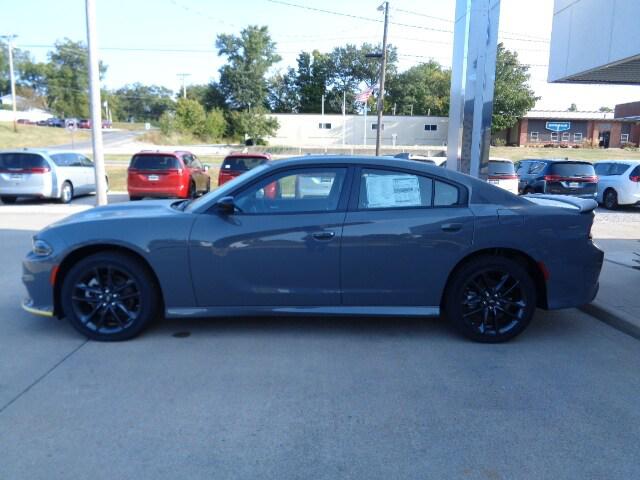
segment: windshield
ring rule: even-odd
[[[506,161],[491,161],[491,159],[488,163],[488,175],[511,175],[515,174],[515,171],[513,163]]]
[[[2,153],[0,156],[0,169],[18,169],[41,168],[49,166],[44,159],[39,154],[23,153]]]
[[[179,161],[174,156],[166,155],[135,155],[131,161],[130,168],[142,170],[156,170],[177,169],[181,168]]]
[[[593,165],[586,163],[553,163],[551,166],[551,174],[557,175],[565,177],[580,176],[595,176],[595,171]]]
[[[240,171],[244,171],[252,169],[261,164],[262,164],[268,161],[264,157],[238,156],[229,156],[224,159],[221,169],[223,170]]]
[[[270,163],[264,163],[241,175],[232,179],[221,186],[213,190],[207,194],[194,200],[187,206],[186,211],[192,211],[200,206],[208,203],[214,199],[221,198],[230,194],[238,186],[261,174],[266,170],[270,168]]]

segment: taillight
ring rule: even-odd
[[[572,177],[565,177],[558,175],[545,175],[543,180],[550,182],[577,182],[594,183],[598,183],[598,176]]]
[[[640,176],[636,175],[630,175],[629,177],[630,181],[635,182],[640,182]]]
[[[514,174],[512,175],[504,174],[506,175],[492,175],[488,176],[489,181],[490,180],[511,180],[518,179],[518,176]]]
[[[556,182],[565,180],[564,178],[558,175],[545,175],[544,178],[545,181]]]
[[[0,173],[16,173],[41,174],[45,173],[50,172],[50,168],[47,166],[42,167],[20,168],[0,169]]]

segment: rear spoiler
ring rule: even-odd
[[[521,197],[538,205],[545,206],[554,206],[556,207],[577,210],[581,213],[588,213],[593,211],[599,204],[593,199],[585,199],[571,196],[561,195],[535,194],[529,194]]]

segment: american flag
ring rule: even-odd
[[[373,92],[373,88],[369,88],[361,92],[355,97],[355,101],[365,103],[372,94]]]

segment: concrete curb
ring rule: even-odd
[[[637,339],[640,340],[640,326],[636,320],[630,315],[613,308],[604,305],[600,302],[594,300],[592,303],[578,308],[585,313],[607,324],[612,327]]]

